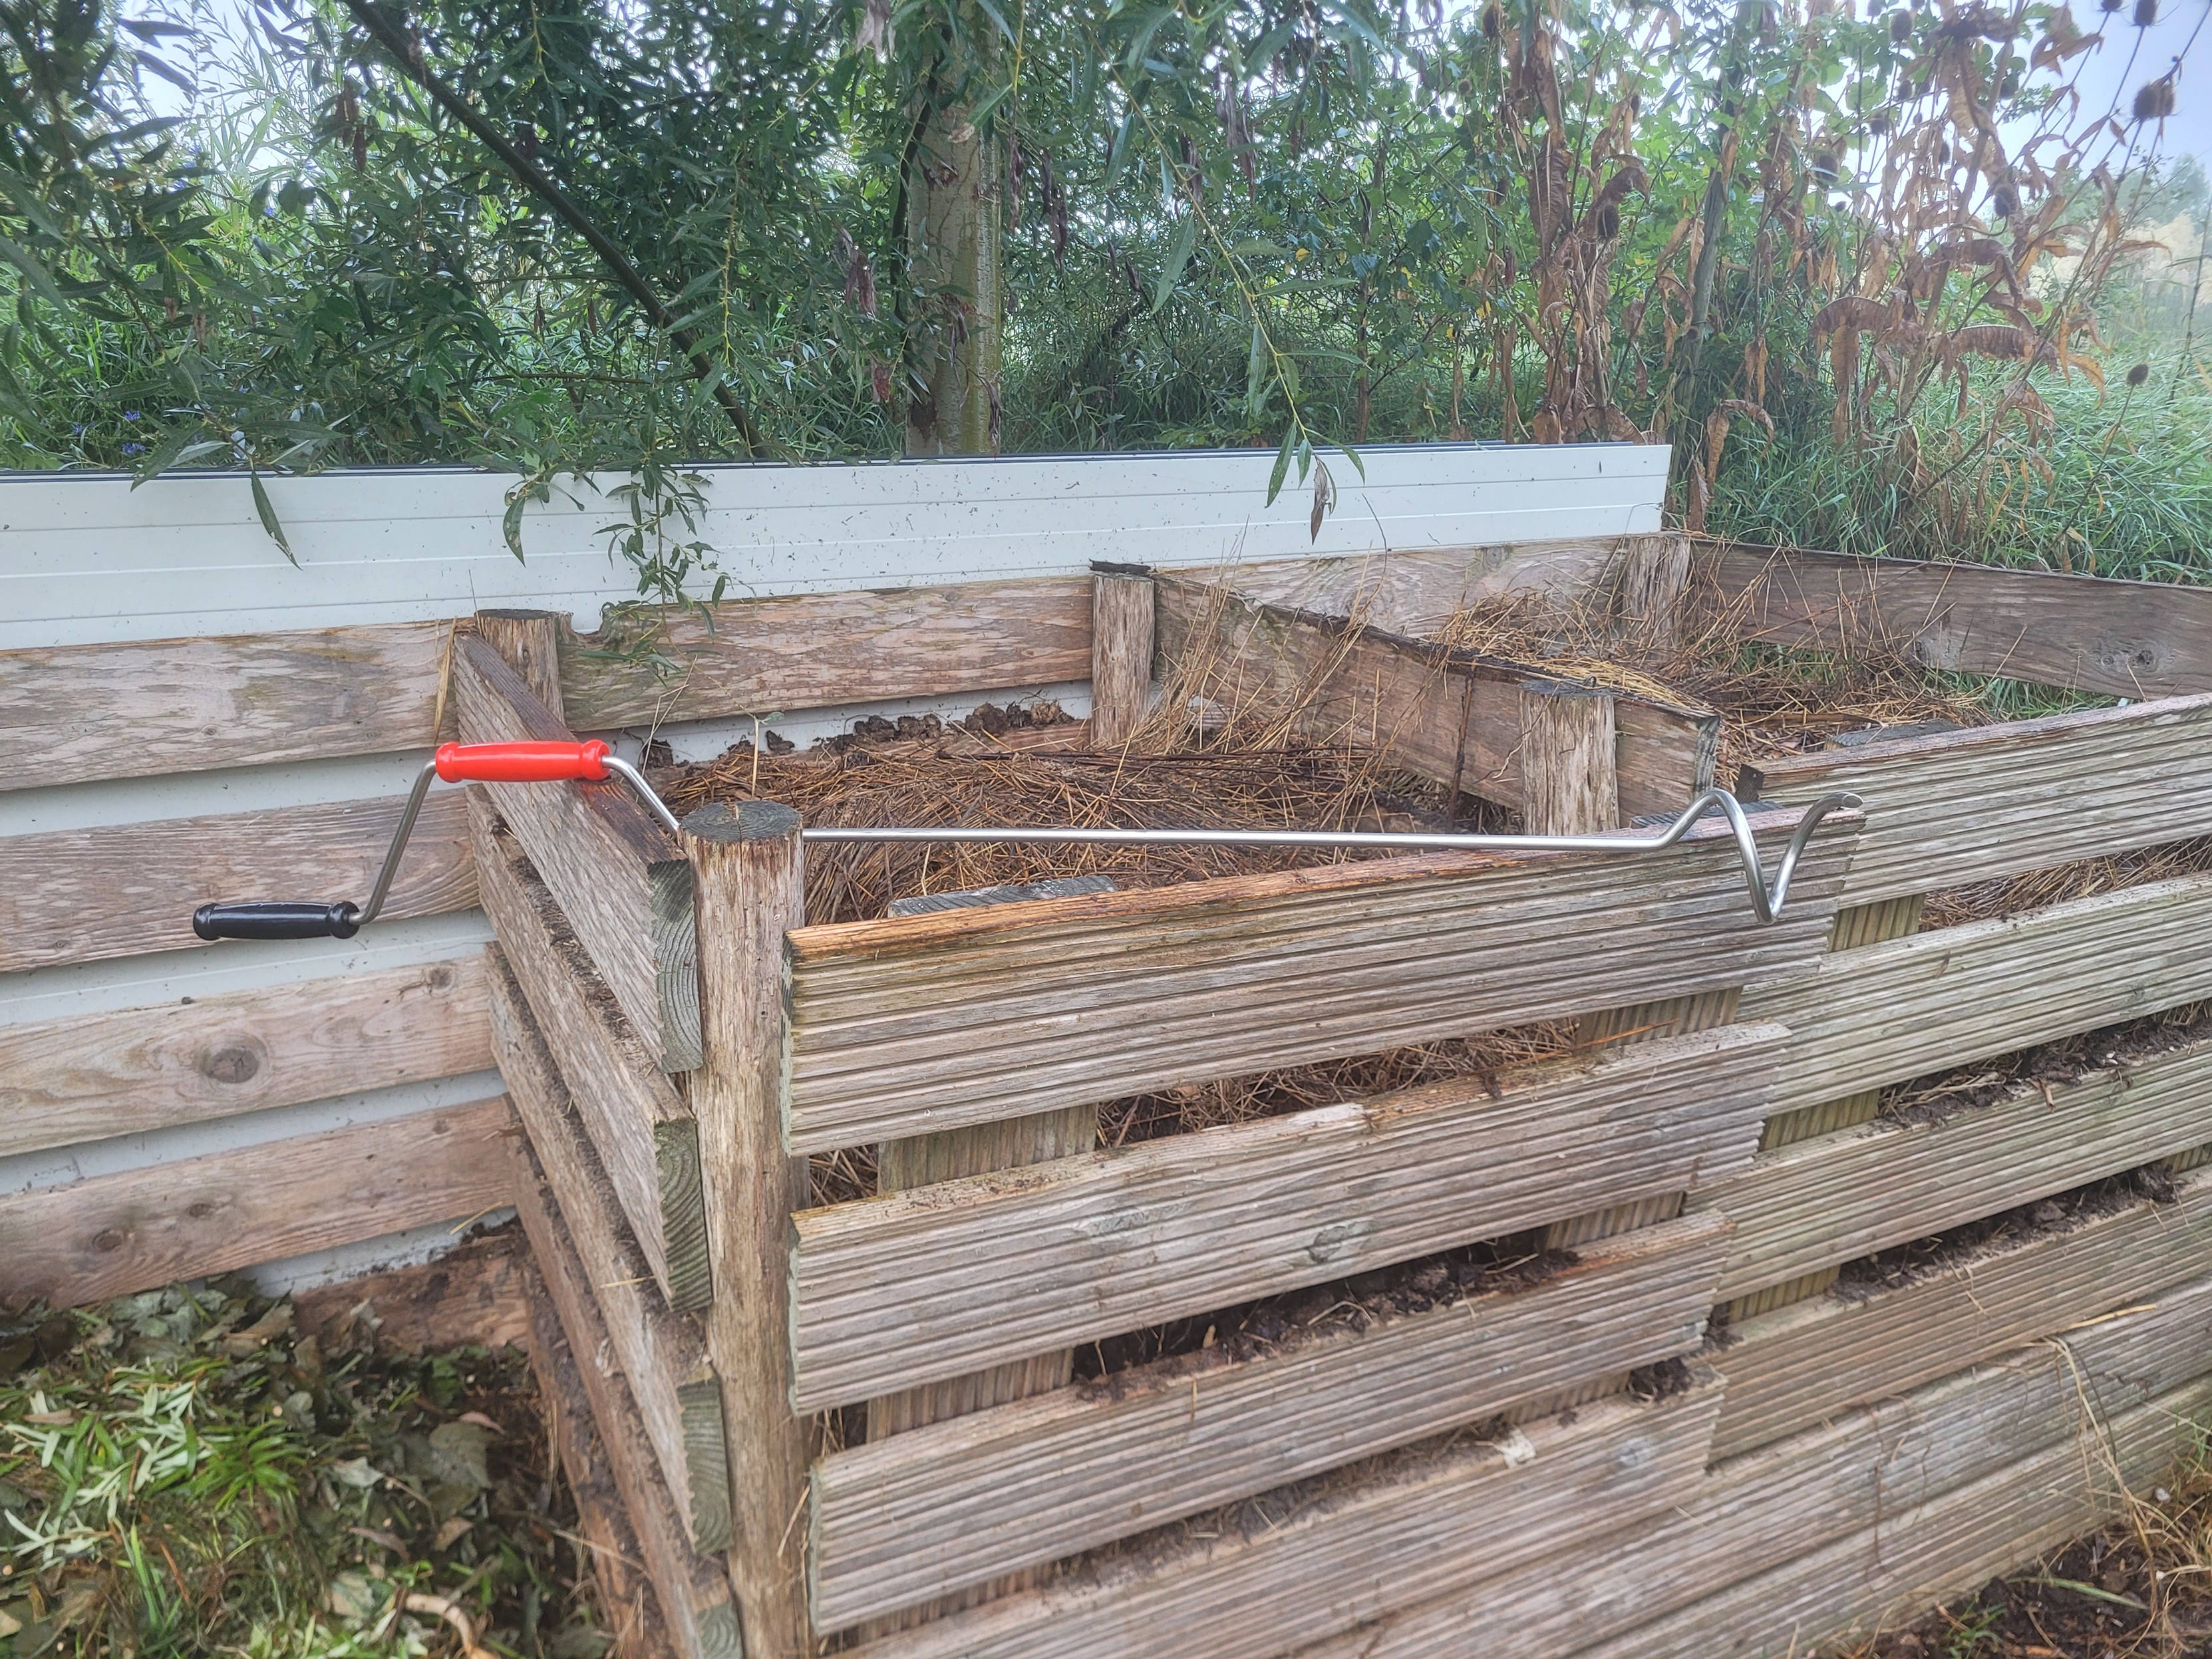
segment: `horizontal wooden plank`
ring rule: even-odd
[[[1218,1363],[1218,1354],[1158,1364],[915,1430],[825,1457],[815,1466],[808,1558],[815,1625],[826,1631],[1080,1550],[1509,1410],[1569,1385],[1688,1352],[1697,1346],[1722,1257],[1726,1224],[1710,1218],[1667,1223],[1598,1243],[1557,1276],[1528,1291],[1489,1292],[1249,1360]]]
[[[872,701],[950,696],[1088,680],[1091,672],[1091,581],[1078,576],[753,599],[664,612],[659,617],[655,655],[679,665],[665,680],[643,659],[623,656],[619,639],[568,635],[562,648],[562,697],[568,717],[580,730],[775,713]]]
[[[2134,1408],[2118,1412],[2056,1446],[1925,1503],[1899,1503],[1875,1523],[1766,1573],[1738,1581],[1677,1613],[1577,1653],[1574,1659],[1674,1659],[1686,1652],[1721,1659],[1770,1659],[1778,1655],[1829,1651],[1832,1640],[1898,1626],[1954,1595],[1969,1595],[1992,1577],[2027,1565],[2125,1511],[2127,1494],[2164,1474],[2202,1442],[2197,1424],[2212,1401],[2212,1382],[2199,1380]]]
[[[2212,997],[2212,956],[2202,945],[2212,917],[2212,877],[2191,877],[2118,890],[2013,917],[1927,932],[1827,956],[1802,979],[1753,986],[1743,997],[1741,1018],[1785,1024],[1796,1034],[1774,1098],[1777,1113],[1802,1109]]]
[[[1389,631],[1417,637],[1433,635],[1470,604],[1508,595],[1540,593],[1569,599],[1601,580],[1620,554],[1621,538],[1526,541],[1490,547],[1386,549],[1350,556],[1268,560],[1226,566],[1198,578],[1219,580],[1256,599],[1328,616],[1351,617]]]
[[[1390,1469],[1265,1524],[1190,1534],[1067,1572],[1043,1589],[1016,1594],[853,1650],[871,1659],[1268,1659],[1334,1634],[1405,1599],[1422,1599],[1502,1574],[1528,1560],[1565,1554],[1577,1540],[1665,1511],[1694,1494],[1703,1473],[1703,1443],[1718,1402],[1717,1390],[1702,1379],[1684,1391],[1650,1403],[1618,1397],[1509,1431],[1503,1445],[1467,1442]]]
[[[1713,1455],[1721,1459],[1778,1439],[1854,1406],[1897,1395],[1976,1360],[2039,1337],[2062,1333],[2123,1306],[2153,1300],[2168,1286],[2201,1276],[2212,1264],[2212,1170],[2187,1178],[2173,1203],[2142,1201],[2064,1231],[2011,1237],[1904,1284],[1847,1297],[1833,1293],[1773,1310],[1738,1325],[1712,1361],[1729,1387]]]
[[[1966,563],[1937,563],[1705,542],[1693,544],[1694,592],[1756,640],[1834,651],[1879,640],[1927,667],[2135,697],[2156,697],[2212,690],[2212,591],[2185,583],[2131,581]]]
[[[696,1310],[706,1306],[710,1294],[696,1124],[671,1079],[662,1073],[594,969],[557,902],[480,788],[471,787],[469,805],[483,903],[539,1030],[546,1037],[598,1162],[664,1298],[677,1310]]]
[[[708,1366],[703,1333],[695,1320],[667,1306],[593,1149],[572,1096],[520,988],[496,945],[487,946],[492,1024],[503,1074],[544,1179],[556,1200],[568,1239],[589,1270],[586,1284],[672,1499],[694,1550],[725,1550],[731,1543],[729,1469],[718,1387]]]
[[[18,757],[0,778],[1,790],[425,748],[434,744],[441,673],[452,623],[422,623],[0,652],[0,727],[9,731]]]
[[[698,992],[690,866],[667,831],[620,781],[482,785],[526,853],[605,984],[660,1070],[687,1071],[700,1063]],[[464,636],[454,647],[454,680],[463,740],[470,743],[572,739],[571,731],[484,641]]]
[[[1710,823],[1663,854],[1497,857],[1449,854],[1349,864],[1121,893],[793,930],[790,936],[787,1133],[793,1151],[809,1152],[1023,1115],[1138,1092],[1805,973],[1822,949],[1856,819],[1844,814],[1814,835],[1782,917],[1763,927],[1752,915],[1733,842]],[[1757,818],[1769,864],[1796,816]]]
[[[326,1348],[348,1346],[371,1331],[379,1345],[415,1354],[436,1353],[463,1346],[527,1346],[530,1336],[520,1265],[528,1250],[513,1222],[477,1235],[427,1261],[297,1290],[292,1297],[295,1329],[318,1336]]]
[[[1386,751],[1394,762],[1426,778],[1512,807],[1520,805],[1521,686],[1557,681],[1531,668],[1253,599],[1243,593],[1185,579],[1158,580],[1157,626],[1162,674],[1224,708],[1288,720],[1308,738]],[[1627,817],[1676,811],[1713,779],[1720,728],[1718,714],[1621,693],[1616,696],[1616,759],[1621,811]]]
[[[592,1294],[592,1274],[571,1243],[560,1208],[525,1133],[508,1139],[512,1187],[538,1270],[559,1321],[617,1486],[622,1492],[659,1605],[678,1653],[687,1659],[742,1659],[738,1611],[726,1571],[719,1558],[696,1553],[689,1543],[678,1510],[665,1484],[636,1401],[623,1370],[611,1358],[612,1340]]]
[[[1842,901],[1850,906],[1978,882],[2197,836],[2212,818],[2212,693],[1996,726],[1875,742],[1747,766],[1740,775],[1740,792],[1765,799],[1805,802],[1837,789],[1856,793],[1867,802],[1868,823]]]
[[[948,1182],[796,1215],[793,1261],[793,1395],[801,1411],[860,1399],[1534,1226],[1556,1218],[1687,1188],[1749,1164],[1784,1030],[1736,1025],[1618,1049],[1497,1079],[1460,1078],[1383,1097]]]
[[[1461,1594],[1394,1608],[1387,1616],[1299,1654],[1299,1659],[1428,1659],[1455,1650],[1470,1628],[1481,1629],[1486,1651],[1507,1656],[1580,1654],[1595,1644],[1668,1626],[1670,1615],[1845,1537],[1863,1536],[1885,1519],[1966,1487],[2002,1519],[2012,1512],[2009,1502],[1972,1484],[1996,1481],[2057,1447],[2081,1463],[2101,1462],[2097,1428],[2109,1416],[2162,1404],[2185,1424],[2212,1403],[2205,1358],[2212,1335],[2212,1281],[2199,1280],[2145,1309],[2070,1334],[2064,1342],[2026,1348],[1717,1465],[1678,1510],[1610,1534],[1594,1529],[1553,1558],[1473,1583]],[[1733,1650],[1703,1638],[1672,1650],[1698,1655]],[[1753,1651],[1778,1659],[1789,1650],[1786,1630],[1773,1647]],[[1830,1592],[1844,1595],[1848,1570],[1832,1577]],[[1764,1642],[1771,1631],[1754,1622],[1745,1626]]]
[[[288,983],[252,990],[0,1029],[0,1157],[489,1068],[491,1062],[481,959],[473,954],[459,959]]]
[[[280,899],[363,902],[383,860],[403,802],[397,799],[343,802],[0,837],[0,972],[198,946],[191,914],[204,902]],[[462,801],[453,792],[433,792],[415,829],[383,916],[392,920],[473,908],[476,897]]]
[[[2204,1141],[2212,1115],[2212,1039],[2130,1061],[2049,1089],[2023,1084],[1996,1102],[1926,1121],[1879,1121],[1759,1154],[1749,1167],[1717,1180],[1690,1196],[1691,1207],[1725,1213],[1736,1225],[1719,1295],[1726,1300],[2144,1164]]]
[[[282,1139],[0,1197],[0,1286],[9,1299],[42,1298],[58,1305],[75,1305],[490,1211],[508,1202],[507,1170],[495,1143],[506,1123],[507,1105],[503,1097],[315,1134]]]

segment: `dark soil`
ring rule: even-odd
[[[2212,1036],[2212,1004],[2195,1003],[1987,1060],[1979,1060],[1897,1085],[1883,1092],[1882,1117],[1905,1123],[1940,1123],[1961,1109],[1989,1105],[2032,1087],[2045,1092],[2077,1081],[2093,1072],[2147,1060]]]

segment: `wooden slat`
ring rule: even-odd
[[[2212,694],[1875,743],[1747,766],[1740,775],[1740,793],[1767,799],[1807,802],[1835,789],[1857,793],[1867,803],[1868,825],[1844,896],[1847,906],[1931,891],[2200,835],[2212,817]]]
[[[2212,1282],[2201,1281],[2161,1297],[2156,1306],[2100,1323],[2053,1343],[2020,1351],[1717,1466],[1678,1510],[1608,1535],[1595,1529],[1556,1558],[1471,1582],[1464,1592],[1420,1605],[1399,1605],[1384,1619],[1301,1652],[1298,1659],[1426,1659],[1456,1651],[1469,1629],[1481,1630],[1485,1652],[1505,1656],[1582,1654],[1595,1643],[1669,1628],[1673,1615],[1790,1561],[1813,1559],[1838,1539],[1865,1540],[1877,1525],[1948,1493],[1970,1490],[2002,1524],[2018,1514],[2002,1482],[2054,1448],[2075,1460],[2076,1498],[2084,1468],[2104,1466],[2097,1424],[2123,1412],[2163,1409],[2179,1432],[2212,1401],[2212,1380],[2203,1376],[2212,1332]],[[1763,1659],[1784,1659],[1790,1633],[1763,1623],[1754,1598],[1737,1604],[1741,1626],[1705,1628],[1667,1652],[1671,1656],[1735,1653],[1729,1640],[1740,1631]],[[1848,1596],[1852,1568],[1832,1571],[1826,1594]],[[2076,1534],[2094,1523],[2086,1508],[2075,1508]]]
[[[691,1318],[671,1310],[659,1291],[537,1022],[497,945],[488,945],[491,1018],[509,1091],[576,1252],[590,1266],[588,1286],[692,1548],[706,1553],[727,1548],[731,1540],[729,1474],[718,1388],[706,1362],[703,1333]]]
[[[480,959],[466,957],[0,1029],[0,1156],[481,1070],[492,1065]]]
[[[793,930],[791,936],[788,1145],[809,1153],[1461,1034],[1804,974],[1823,946],[1855,820],[1846,815],[1825,824],[1812,842],[1782,918],[1765,927],[1751,914],[1733,843],[1708,825],[1663,854],[1492,858],[1452,854],[1379,860],[1113,894]],[[1758,819],[1770,865],[1795,816]]]
[[[9,732],[15,757],[0,779],[1,790],[425,748],[434,743],[440,677],[452,623],[427,622],[306,631],[0,652],[0,726]]]
[[[1736,1229],[1719,1294],[1726,1298],[1932,1234],[2035,1199],[2127,1170],[2203,1141],[2212,1097],[2212,1041],[2201,1041],[2164,1054],[2135,1060],[2049,1089],[2019,1085],[2006,1098],[1928,1122],[1879,1121],[1759,1155],[1747,1169],[1718,1178],[1692,1195],[1692,1208],[1729,1215]]]
[[[696,1126],[688,1108],[595,972],[554,897],[479,789],[471,787],[470,805],[484,907],[563,1076],[595,1152],[663,1297],[679,1310],[703,1308],[710,1298]]]
[[[1936,930],[1827,957],[1802,978],[1753,986],[1742,1000],[1742,1018],[1786,1024],[1796,1036],[1784,1065],[1772,1109],[1777,1115],[1816,1107],[1839,1098],[2212,996],[2212,955],[2203,945],[2212,916],[2212,877],[2189,877],[2112,891],[2017,916]]]
[[[662,616],[657,652],[684,665],[670,682],[658,678],[652,665],[617,655],[618,641],[568,638],[561,653],[563,698],[568,719],[580,729],[771,713],[876,700],[948,696],[1086,680],[1091,672],[1091,584],[1085,576],[777,597],[729,602],[712,607],[712,623],[688,607]]]
[[[1157,583],[1158,647],[1165,676],[1178,663],[1204,665],[1198,690],[1226,708],[1255,708],[1290,719],[1310,738],[1387,750],[1393,761],[1425,777],[1508,806],[1521,805],[1519,688],[1531,682],[1559,684],[1562,677],[1315,614],[1265,604],[1204,583],[1163,577]],[[1721,717],[1620,692],[1615,694],[1620,806],[1627,817],[1676,811],[1713,778]]]
[[[598,1621],[615,1638],[615,1659],[661,1659],[672,1650],[657,1600],[642,1565],[641,1547],[599,1437],[574,1354],[526,1243],[518,1263],[527,1325],[527,1346],[555,1457],[566,1476],[577,1513],[577,1528],[596,1586]]]
[[[1152,576],[1139,569],[1108,567],[1093,571],[1091,683],[1093,738],[1102,748],[1122,745],[1146,716],[1152,684],[1155,594]]]
[[[1118,1148],[799,1214],[793,1262],[793,1393],[799,1409],[812,1410],[1357,1272],[1714,1178],[1750,1159],[1783,1030],[1736,1026],[1538,1067],[1506,1079],[1455,1079],[1382,1097]]]
[[[1206,574],[1261,600],[1334,617],[1352,617],[1389,631],[1416,636],[1434,634],[1469,604],[1510,594],[1540,592],[1566,600],[1602,578],[1621,552],[1622,538],[1522,541],[1493,547],[1390,550],[1351,556],[1267,560],[1238,564]]]
[[[1491,1292],[1247,1361],[1170,1361],[831,1455],[816,1464],[810,1561],[816,1626],[824,1630],[1063,1555],[1500,1413],[1573,1382],[1690,1351],[1700,1336],[1726,1233],[1710,1218],[1667,1224],[1604,1243],[1534,1290]]]
[[[591,1271],[574,1250],[558,1205],[526,1133],[508,1136],[512,1188],[537,1265],[562,1328],[605,1452],[677,1650],[685,1659],[742,1659],[744,1650],[729,1580],[720,1559],[692,1552],[676,1505],[665,1485],[634,1394],[612,1356],[613,1342],[591,1292]]]
[[[507,1175],[495,1143],[506,1121],[507,1102],[495,1098],[310,1135],[295,1137],[0,1197],[0,1280],[9,1298],[76,1305],[197,1277],[224,1273],[421,1225],[481,1214],[507,1203]]]
[[[2151,1301],[2169,1285],[2199,1276],[2212,1264],[2212,1175],[2188,1180],[2172,1204],[2143,1200],[2068,1231],[2011,1239],[1895,1287],[1876,1288],[1860,1297],[1823,1297],[1767,1314],[1737,1326],[1714,1361],[1729,1389],[1712,1455],[1722,1459],[1777,1439],[1868,1401],[1893,1396],[1975,1360],[2039,1337],[2063,1332],[2125,1305]]]
[[[558,902],[603,981],[661,1070],[679,1073],[699,1064],[699,1011],[690,868],[669,834],[623,783],[611,778],[602,783],[559,782],[483,786]],[[454,647],[454,684],[464,741],[565,740],[574,735],[486,641],[463,637]]]
[[[192,911],[204,902],[286,898],[363,902],[385,855],[402,803],[398,799],[343,802],[0,837],[0,973],[201,945],[190,924]],[[383,915],[389,920],[470,908],[477,902],[462,803],[455,792],[434,792],[424,806]]]
[[[2202,1441],[2196,1424],[2212,1401],[2212,1382],[2199,1381],[2105,1419],[2077,1437],[1926,1503],[1899,1502],[1872,1525],[1757,1577],[1741,1580],[1674,1614],[1577,1653],[1574,1659],[1677,1659],[1680,1655],[1764,1656],[1832,1651],[1828,1644],[1856,1633],[1897,1629],[1931,1607],[2030,1564],[2126,1510],[2127,1494],[2166,1473]]]
[[[1066,1574],[1047,1588],[1004,1599],[854,1650],[867,1659],[1268,1659],[1331,1635],[1404,1599],[1421,1599],[1571,1548],[1574,1540],[1665,1511],[1695,1493],[1703,1469],[1703,1443],[1718,1402],[1717,1390],[1701,1379],[1683,1392],[1652,1403],[1619,1399],[1509,1431],[1504,1443],[1464,1443],[1412,1459],[1275,1522],[1170,1540]]]
[[[2184,583],[2142,582],[2008,569],[1987,565],[1937,563],[1705,543],[1695,551],[1699,585],[1709,604],[1727,608],[1753,639],[1832,650],[1881,640],[1923,666],[2136,697],[2154,697],[2212,690],[2212,591]]]
[[[354,1278],[297,1289],[293,1295],[295,1328],[321,1339],[325,1348],[349,1346],[370,1331],[380,1346],[416,1354],[436,1353],[463,1346],[527,1346],[529,1332],[520,1267],[528,1252],[517,1227],[510,1224],[471,1237],[430,1259]]]

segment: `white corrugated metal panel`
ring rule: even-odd
[[[1614,536],[1657,530],[1668,459],[1665,447],[1437,446],[1365,450],[1365,482],[1341,455],[1330,458],[1340,501],[1316,541],[1308,532],[1310,495],[1293,488],[1266,505],[1271,452],[1158,453],[811,467],[704,467],[709,509],[700,526],[739,595],[1079,573],[1097,558],[1183,567],[1286,556]],[[0,650],[446,618],[498,604],[568,610],[589,630],[605,604],[632,596],[628,568],[609,556],[600,528],[618,516],[615,504],[581,485],[526,514],[526,565],[514,560],[501,535],[507,477],[456,469],[408,469],[269,481],[300,566],[293,568],[261,531],[244,476],[191,474],[131,489],[127,479],[88,476],[0,477]],[[243,943],[0,975],[0,1027],[319,980],[466,952],[489,934],[475,912],[381,925],[355,942]],[[420,761],[411,751],[34,789],[0,801],[0,836],[367,798],[396,792]],[[379,1088],[335,1098],[0,1159],[0,1195],[483,1097],[497,1080],[483,1074]],[[316,1254],[269,1270],[272,1284],[334,1277],[436,1253],[449,1231],[429,1227]],[[878,711],[875,707],[783,713],[776,727],[804,741]],[[719,752],[747,723],[715,720],[665,732],[684,754]],[[1079,714],[1088,687],[1012,688],[1060,696]],[[952,705],[901,703],[891,713]]]
[[[1293,485],[1267,506],[1272,452],[1234,451],[808,466],[722,465],[702,468],[708,507],[700,526],[738,596],[1080,572],[1097,558],[1190,567],[1245,559],[1617,535],[1657,530],[1668,453],[1663,446],[1490,447],[1453,444],[1364,450],[1364,479],[1343,455],[1328,457],[1340,501],[1316,541],[1309,534],[1310,494]],[[510,476],[455,470],[390,470],[270,479],[267,485],[301,568],[293,568],[260,528],[244,475],[179,474],[132,489],[126,478],[66,475],[0,477],[0,649],[439,618],[505,603],[573,611],[588,632],[604,604],[635,596],[627,567],[610,558],[602,529],[623,514],[601,492],[623,478],[564,485],[525,515],[526,565],[507,549],[501,527]]]

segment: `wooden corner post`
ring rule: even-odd
[[[1590,835],[1620,826],[1615,699],[1604,690],[1547,682],[1532,682],[1519,688],[1522,797],[1525,831],[1533,835]]]
[[[491,609],[477,611],[474,620],[477,635],[514,669],[526,684],[556,716],[565,719],[560,678],[559,642],[566,618],[557,612],[539,610]]]
[[[804,921],[800,817],[789,807],[763,801],[704,806],[684,820],[682,840],[695,874],[703,1062],[690,1077],[690,1102],[697,1121],[714,1295],[707,1322],[708,1352],[720,1383],[731,1472],[733,1541],[730,1559],[748,1659],[792,1659],[814,1651],[806,1610],[805,1560],[810,1433],[790,1407],[788,1316],[791,1212],[810,1202],[806,1161],[786,1153],[781,1124],[785,934]]]
[[[1149,706],[1155,638],[1156,588],[1150,570],[1136,566],[1094,563],[1091,743],[1097,749],[1125,744],[1144,720]]]

